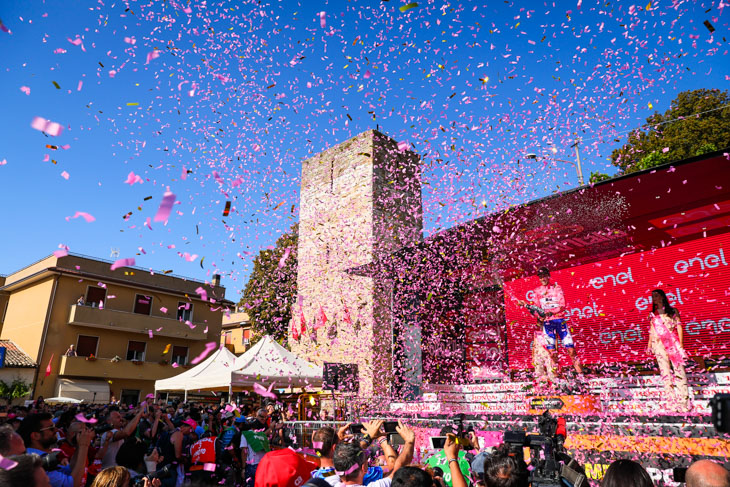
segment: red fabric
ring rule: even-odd
[[[255,479],[255,487],[297,487],[301,486],[311,478],[311,472],[318,468],[317,464],[306,460],[289,448],[279,450],[271,451],[264,456],[257,469]]]
[[[216,463],[215,448],[215,443],[216,437],[209,437],[200,440],[193,444],[191,448],[191,457],[193,463]]]
[[[48,377],[51,373],[51,365],[54,357],[54,353],[52,353],[52,355],[48,363],[45,373],[45,377]]]

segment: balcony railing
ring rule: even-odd
[[[113,362],[108,358],[97,358],[89,360],[85,357],[62,356],[59,374],[65,376],[111,379],[156,380],[172,377],[182,372],[184,368],[177,368],[155,362],[140,362],[121,360]]]
[[[146,315],[104,308],[100,308],[74,304],[70,308],[68,324],[119,331],[130,333],[149,334],[150,330],[156,336],[160,336],[198,340],[205,340],[207,335],[204,331],[206,325],[193,323],[196,328],[192,328],[186,324],[177,320],[163,317]]]

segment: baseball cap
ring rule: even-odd
[[[285,448],[286,449],[277,450],[266,453],[259,464],[256,472],[255,483],[255,487],[299,487],[311,478],[311,472],[317,469],[317,464],[313,462],[306,460],[291,449]]]
[[[190,426],[192,430],[195,430],[197,426],[197,424],[195,420],[191,419],[187,419],[183,421],[182,420],[182,424],[186,424]]]

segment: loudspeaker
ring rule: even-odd
[[[359,390],[359,373],[357,364],[324,363],[323,374],[323,389],[328,390],[335,390],[343,392],[353,392],[357,393]]]

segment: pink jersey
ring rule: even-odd
[[[557,283],[553,283],[548,286],[540,286],[533,291],[532,303],[546,311],[556,313],[546,319],[560,319],[565,318],[565,309],[566,305],[564,295],[561,287]]]

